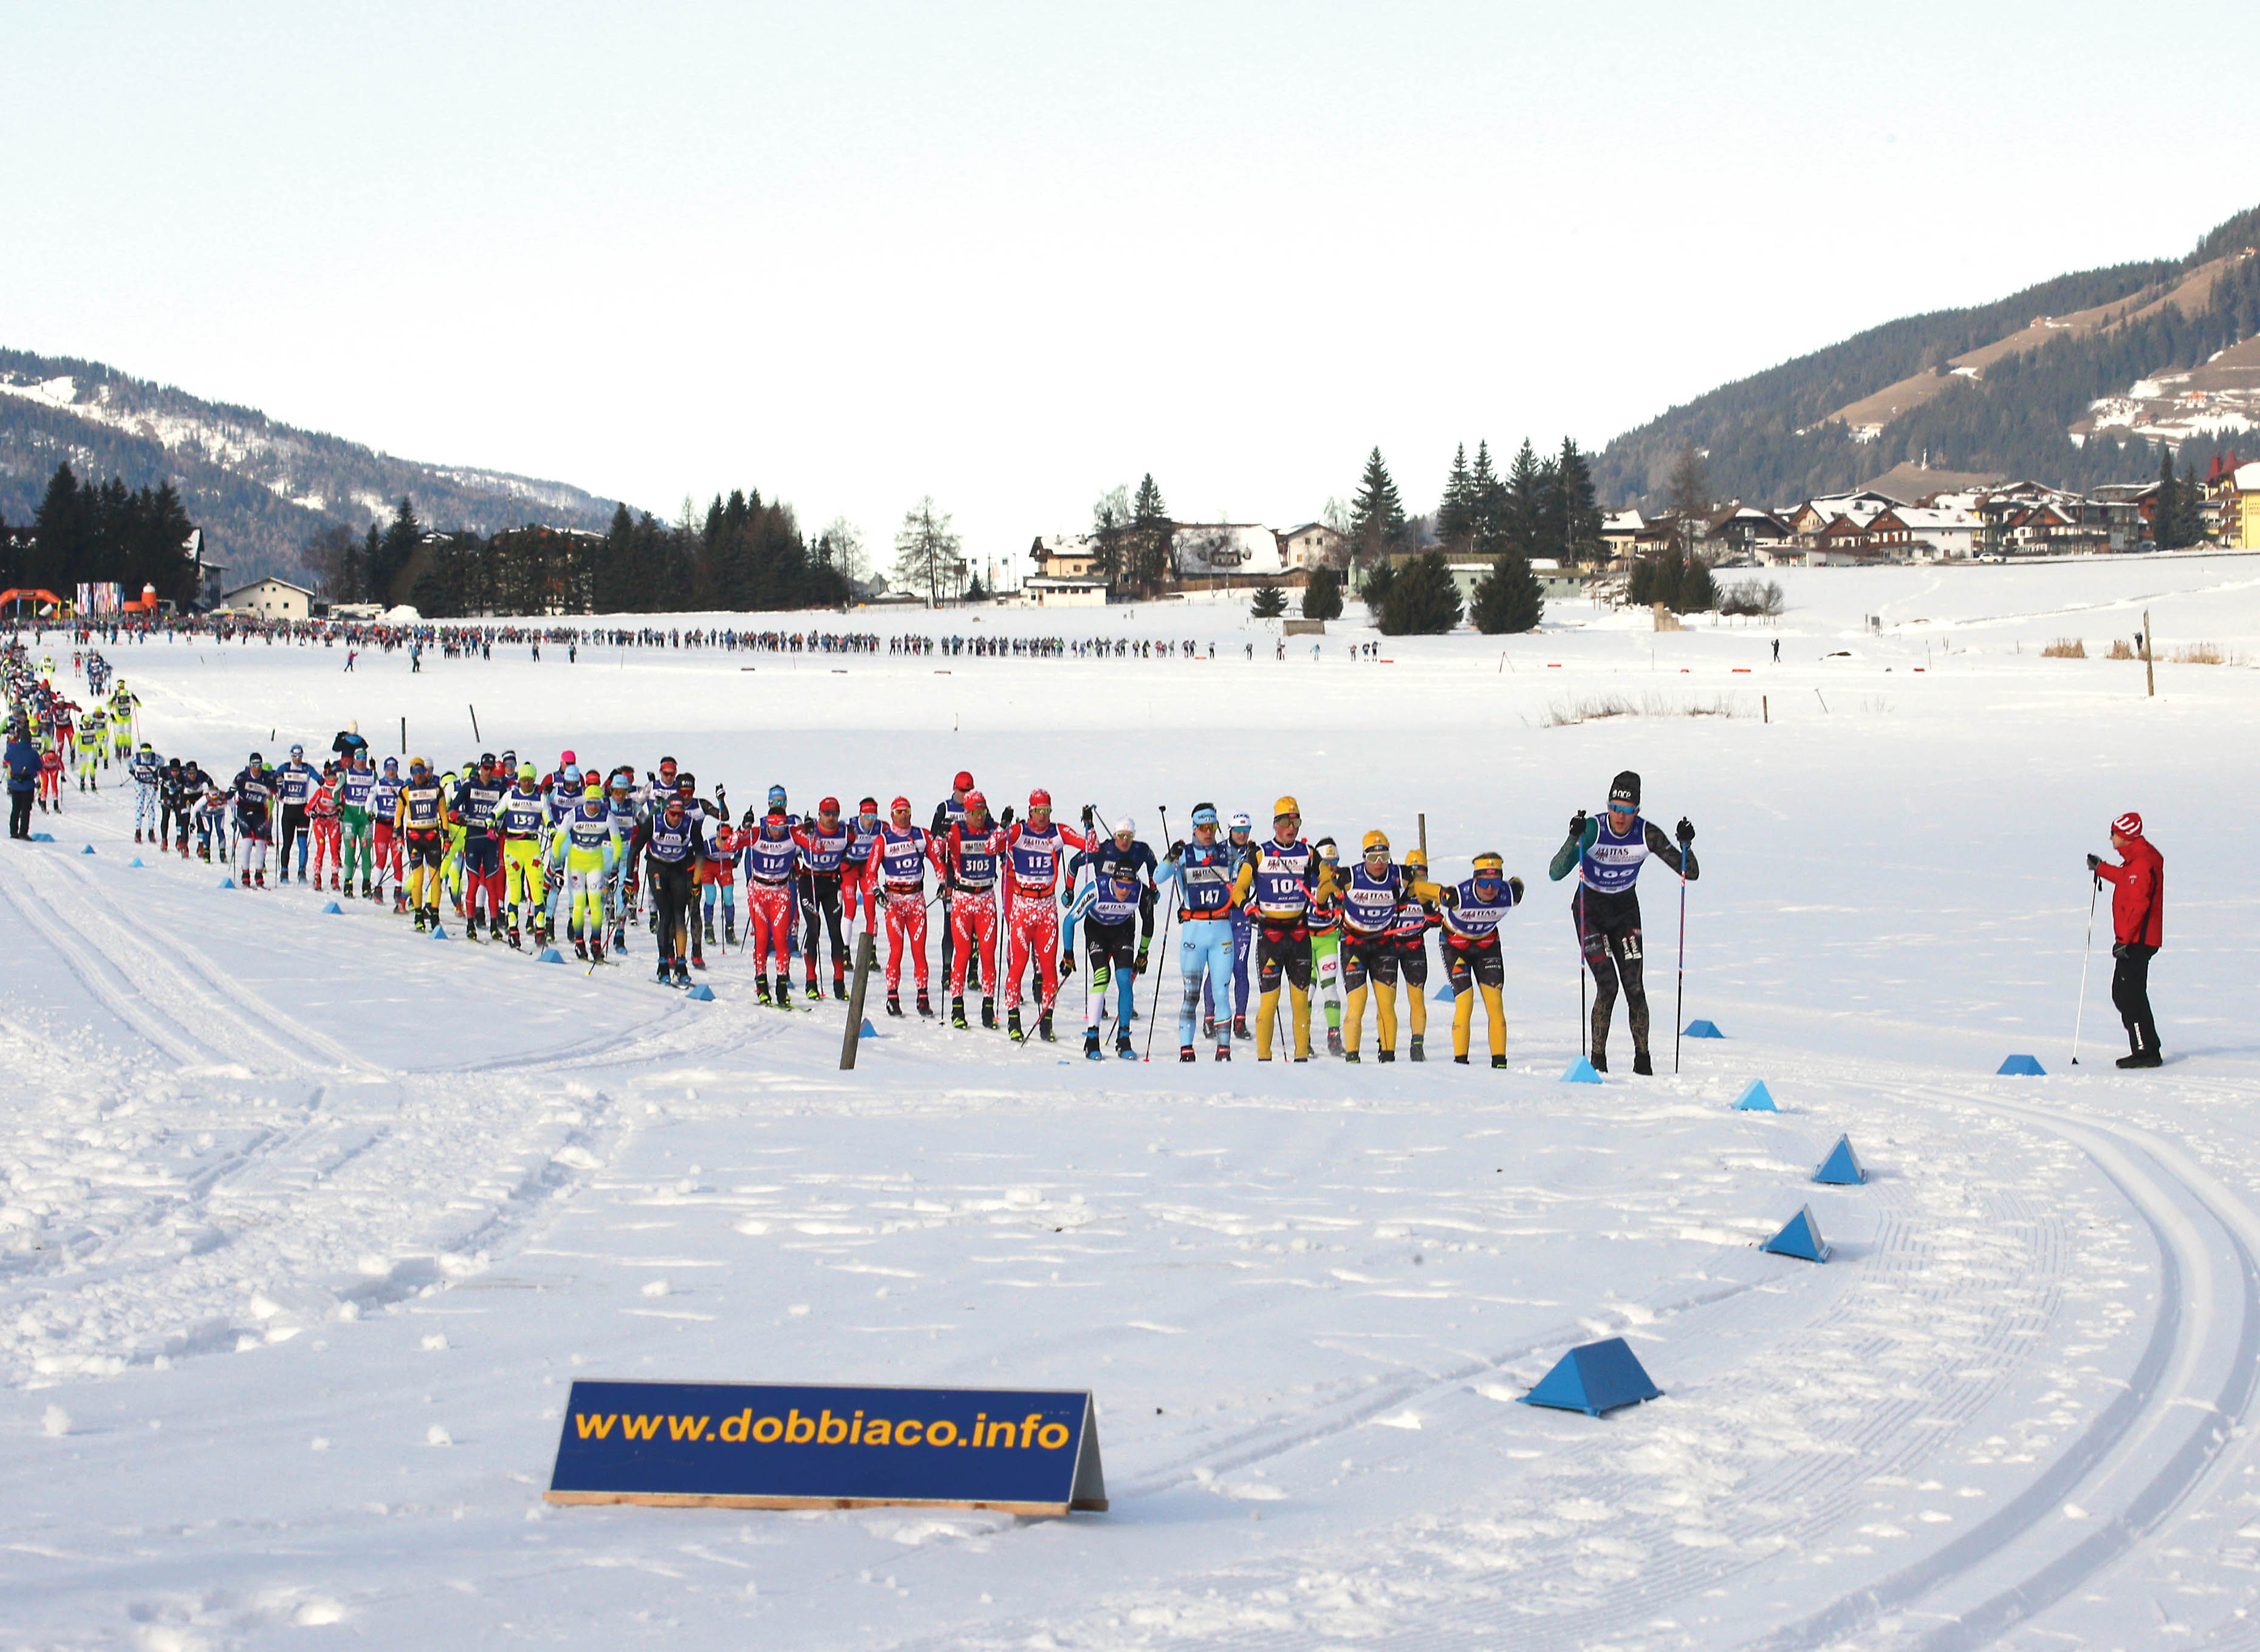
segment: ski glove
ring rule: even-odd
[[[1675,829],[1675,836],[1678,843],[1683,848],[1691,844],[1696,835],[1695,830],[1691,823],[1686,817],[1683,816],[1678,822]]]
[[[1013,806],[1006,805],[998,817],[999,824],[1009,828],[1014,822],[1015,814]]]
[[[1148,962],[1148,956],[1147,947],[1141,944],[1135,961],[1134,972],[1141,977],[1146,972]]]
[[[1581,837],[1588,822],[1588,815],[1581,808],[1570,822],[1568,835],[1574,839]]]
[[[1062,954],[1059,972],[1061,979],[1064,979],[1072,975],[1074,968],[1074,958],[1071,951],[1063,951]]]
[[[1512,894],[1513,904],[1520,904],[1524,898],[1525,891],[1525,884],[1520,877],[1511,877],[1505,881]]]
[[[1186,846],[1183,840],[1178,840],[1172,843],[1167,858],[1170,863],[1181,862],[1185,852]]]
[[[2099,856],[2090,852],[2085,858],[2087,866],[2092,874],[2098,871],[2101,864]]]

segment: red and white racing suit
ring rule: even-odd
[[[792,834],[772,839],[764,829],[739,836],[733,847],[743,851],[747,871],[746,896],[754,965],[757,974],[766,974],[769,957],[773,951],[780,986],[790,984],[790,942],[798,912],[795,885],[801,847]]]
[[[996,986],[998,912],[996,889],[1007,832],[992,822],[977,832],[961,821],[952,825],[942,843],[944,867],[954,887],[949,908],[951,943],[949,992],[952,998],[962,998],[969,963],[977,950],[982,981],[992,995]]]
[[[937,844],[928,832],[915,826],[898,830],[890,824],[881,827],[867,863],[863,896],[867,914],[883,915],[888,942],[884,979],[890,998],[898,993],[905,951],[910,951],[918,990],[924,992],[927,987],[926,868],[930,862],[940,870]]]
[[[1008,958],[1005,1003],[1009,1011],[1019,1005],[1022,978],[1033,957],[1038,965],[1042,988],[1040,1008],[1049,1010],[1059,992],[1059,915],[1055,897],[1063,849],[1088,850],[1091,839],[1053,821],[1041,830],[1024,821],[1013,824],[1006,833]]]

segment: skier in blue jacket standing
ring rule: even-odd
[[[1241,858],[1230,843],[1219,840],[1218,812],[1212,804],[1203,801],[1193,808],[1191,841],[1174,843],[1155,876],[1156,886],[1175,878],[1178,887],[1180,935],[1178,959],[1184,994],[1180,1017],[1180,1062],[1196,1061],[1195,1029],[1205,996],[1219,1007],[1229,1003],[1236,962],[1236,928],[1232,892]],[[1214,1039],[1214,1061],[1230,1061],[1232,1030],[1229,1016],[1216,1015],[1206,1018]]]

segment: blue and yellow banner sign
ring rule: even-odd
[[[547,1502],[785,1508],[917,1505],[987,1508],[1032,1516],[1107,1508],[1091,1397],[1085,1392],[847,1387],[580,1380],[572,1385]]]

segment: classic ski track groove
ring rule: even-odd
[[[159,1050],[185,1065],[204,1065],[227,1058],[225,1052],[175,1026],[171,1020],[138,1000],[133,994],[112,984],[99,958],[80,943],[77,936],[53,911],[35,912],[18,894],[11,879],[0,879],[0,891],[27,930],[43,935],[89,993],[124,1024]],[[36,882],[26,872],[25,882]]]

